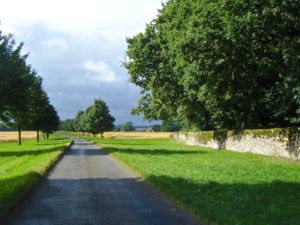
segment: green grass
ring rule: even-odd
[[[92,140],[139,173],[157,188],[185,206],[205,224],[251,225],[300,225],[300,163],[287,160],[257,155],[215,150],[197,147],[190,147],[173,143],[166,139],[92,139]]]
[[[38,144],[34,139],[23,140],[23,144],[20,146],[14,142],[8,143],[0,143],[0,217],[4,216],[10,208],[16,204],[26,193],[46,172],[50,165],[54,163],[61,153],[64,148],[70,143],[70,140],[58,135],[51,135],[50,140],[42,140]]]

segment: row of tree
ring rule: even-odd
[[[71,131],[76,132],[89,133],[94,136],[100,133],[103,138],[103,132],[113,130],[114,126],[113,124],[115,120],[113,116],[110,113],[109,109],[107,105],[103,100],[99,99],[95,99],[94,103],[88,107],[83,111],[78,112],[75,119],[68,119],[60,122],[60,130],[65,131]]]
[[[117,125],[114,129],[114,131],[118,131],[116,132],[121,131],[126,132],[135,131],[135,127],[134,127],[132,122],[129,121],[123,124]]]
[[[134,131],[138,129],[141,131],[146,131],[161,132],[159,131],[166,132],[173,132],[181,130],[182,126],[178,121],[162,121],[162,124],[157,124],[150,126],[138,126],[134,127],[132,122],[126,122],[126,123],[115,126],[114,131],[119,132],[119,131],[128,132]]]
[[[14,131],[14,128],[7,127],[5,124],[1,123],[0,124],[0,131]]]
[[[136,108],[132,110],[133,114],[144,114],[145,119],[176,120],[189,129],[205,130],[214,129],[229,129],[260,128],[300,126],[300,0],[285,1],[277,0],[268,0],[264,1],[256,0],[233,0],[229,1],[219,0],[169,0],[159,12],[157,18],[147,25],[145,31],[127,39],[128,46],[127,53],[128,60],[124,63],[129,72],[131,82],[141,87],[142,96]]]
[[[18,130],[19,136],[18,144],[21,144],[21,131],[25,129],[30,130],[37,130],[37,141],[39,141],[39,131],[43,131],[48,137],[50,133],[58,128],[59,122],[59,118],[55,109],[50,103],[48,96],[42,87],[42,78],[38,76],[36,71],[26,62],[28,55],[26,54],[22,54],[23,43],[17,45],[12,35],[2,35],[0,30],[0,120],[8,126]]]

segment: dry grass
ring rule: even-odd
[[[12,131],[7,132],[5,131],[6,132],[1,131],[0,134],[0,142],[5,142],[16,141],[18,138],[18,132]],[[23,138],[27,139],[36,137],[36,132],[34,131],[22,131],[22,138]]]
[[[172,133],[170,132],[105,132],[104,135],[105,138],[169,138]]]

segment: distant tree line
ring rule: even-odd
[[[115,126],[114,131],[119,132],[117,131],[129,132],[138,130],[139,131],[146,131],[161,132],[159,131],[166,132],[170,132],[179,131],[182,127],[182,125],[177,121],[162,121],[162,124],[157,124],[150,126],[138,126],[134,127],[132,122],[126,122],[126,123]]]
[[[127,53],[128,59],[124,63],[130,75],[130,81],[141,87],[141,97],[136,108],[132,109],[133,114],[143,114],[146,119],[176,120],[180,122],[185,128],[199,130],[222,129],[264,128],[296,126],[300,126],[300,0],[283,1],[275,0],[260,1],[256,0],[233,0],[229,1],[217,0],[169,0],[159,12],[157,18],[147,25],[145,31],[127,39],[128,46]]]
[[[75,119],[68,119],[61,121],[60,126],[60,130],[65,131],[80,132],[84,134],[89,133],[94,136],[100,133],[102,138],[104,132],[113,130],[115,118],[111,115],[109,109],[107,105],[103,100],[99,99],[95,99],[94,103],[88,107],[83,111],[78,112]]]
[[[128,121],[127,123],[126,121],[126,123],[115,126],[114,131],[120,131],[127,132],[134,131],[136,130],[134,126],[133,127],[133,123]]]
[[[19,131],[18,132],[18,143],[21,144],[21,130],[33,130],[37,131],[37,141],[39,141],[39,131],[44,132],[48,137],[50,133],[58,129],[59,122],[59,118],[55,109],[50,103],[48,96],[42,87],[42,78],[37,75],[37,73],[26,61],[28,54],[22,54],[23,43],[17,45],[12,35],[2,35],[0,30],[0,119],[5,125]]]
[[[0,124],[0,131],[17,131],[13,128],[7,127],[5,124],[1,123]]]
[[[169,120],[164,120],[161,125],[157,124],[151,126],[152,131],[155,132],[173,132],[178,131],[182,129],[182,125],[177,121]]]

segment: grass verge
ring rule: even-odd
[[[148,181],[156,187],[185,206],[191,211],[203,222],[207,224],[234,225],[242,224],[261,225],[300,225],[300,163],[296,162],[259,155],[215,150],[198,147],[190,147],[173,143],[167,139],[103,139],[95,138],[91,140],[111,154],[142,175]]]
[[[59,135],[51,135],[50,140],[42,140],[38,144],[34,139],[24,140],[22,145],[20,146],[15,143],[0,143],[0,218],[4,216],[8,211],[12,207],[19,201],[42,176],[44,176],[48,169],[59,157],[71,141]]]

